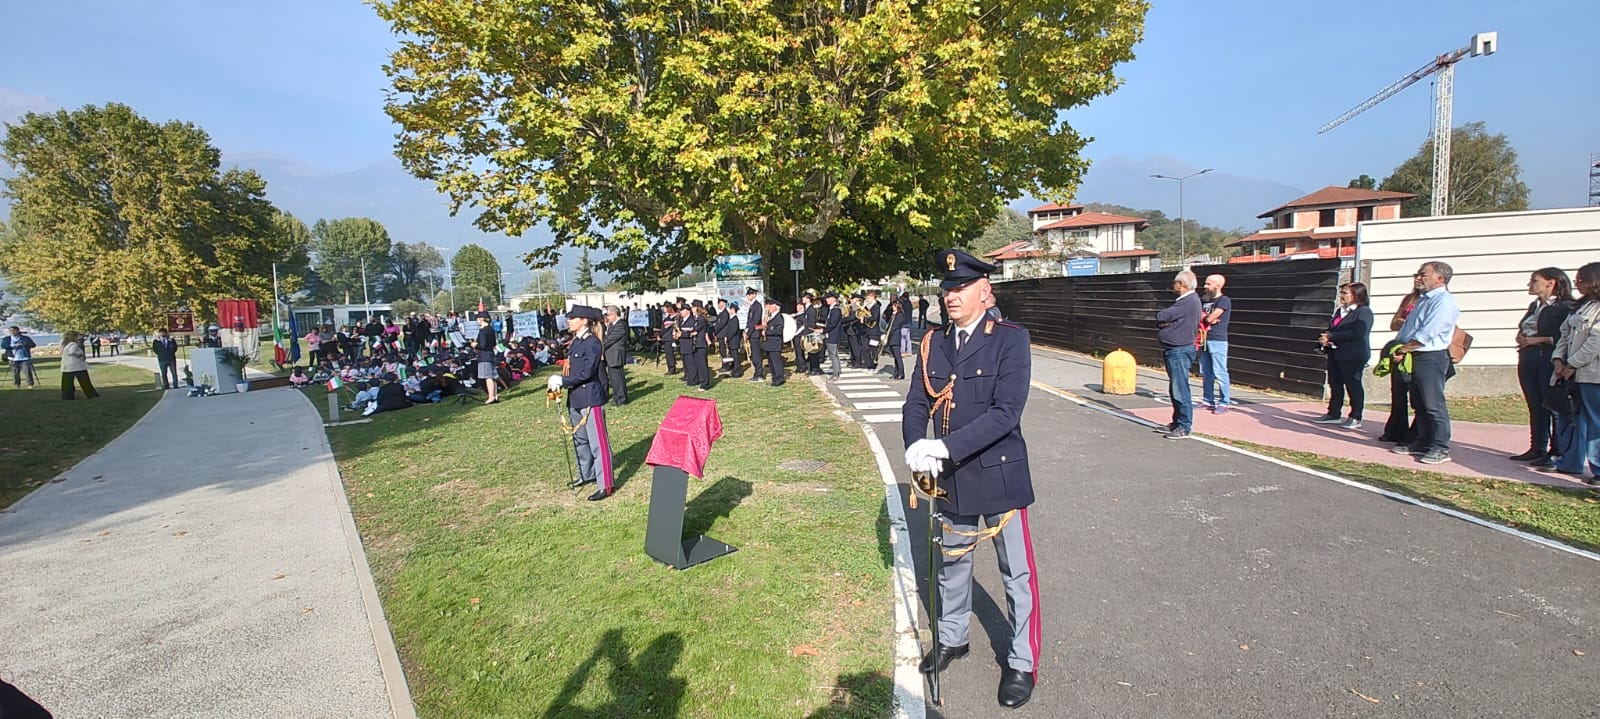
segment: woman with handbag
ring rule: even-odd
[[[1327,367],[1330,396],[1327,414],[1312,421],[1318,424],[1338,424],[1345,429],[1355,430],[1361,428],[1364,403],[1363,370],[1371,359],[1370,334],[1374,319],[1369,304],[1368,292],[1364,283],[1352,282],[1339,287],[1339,306],[1330,320],[1328,329],[1319,336],[1320,350],[1327,355]],[[1341,418],[1346,393],[1350,400],[1350,411],[1348,419]]]
[[[1564,322],[1571,312],[1572,289],[1567,274],[1559,268],[1547,267],[1531,273],[1527,292],[1536,298],[1529,306],[1519,325],[1515,340],[1518,351],[1518,372],[1521,389],[1529,411],[1530,443],[1528,450],[1509,459],[1533,463],[1537,467],[1554,465],[1549,456],[1559,454],[1554,427],[1554,415],[1546,406],[1547,395],[1552,391],[1551,380],[1553,373],[1552,356]]]
[[[1576,384],[1579,402],[1571,438],[1561,449],[1562,454],[1553,466],[1539,470],[1581,477],[1588,470],[1600,469],[1600,329],[1595,326],[1600,323],[1600,261],[1579,268],[1575,282],[1581,297],[1563,325],[1552,356],[1554,379]],[[1596,480],[1590,479],[1588,483],[1597,484]]]

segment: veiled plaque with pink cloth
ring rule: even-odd
[[[723,434],[715,400],[680,395],[659,425],[645,462],[652,466],[669,466],[676,467],[697,478],[703,478],[703,468],[712,445]]]

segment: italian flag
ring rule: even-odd
[[[337,392],[343,385],[342,380],[336,375],[329,378],[327,382],[327,388],[329,393]]]

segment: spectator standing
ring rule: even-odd
[[[1408,444],[1415,438],[1415,422],[1413,418],[1419,404],[1405,374],[1391,371],[1388,375],[1390,387],[1390,413],[1379,441],[1394,444]],[[1390,320],[1390,330],[1397,333],[1414,310],[1421,294],[1414,290],[1402,298]],[[1384,355],[1391,355],[1398,341],[1392,340],[1383,347]]]
[[[628,403],[625,369],[627,362],[627,345],[629,330],[626,319],[617,306],[608,306],[605,312],[607,324],[602,345],[602,352],[607,373],[612,405],[620,407]]]
[[[81,335],[77,332],[69,331],[62,335],[61,374],[61,386],[63,400],[75,400],[74,381],[81,387],[86,398],[92,399],[98,396],[90,379]]]
[[[1413,454],[1424,464],[1438,464],[1450,461],[1449,450],[1451,427],[1444,391],[1446,381],[1454,372],[1449,350],[1460,313],[1459,305],[1447,288],[1454,271],[1443,261],[1430,261],[1422,264],[1414,277],[1414,289],[1421,293],[1416,306],[1402,326],[1396,339],[1401,344],[1392,351],[1397,362],[1408,353],[1411,359],[1410,382],[1418,403],[1414,440],[1408,444],[1396,444],[1393,451],[1399,454]]]
[[[177,358],[178,344],[176,340],[170,336],[165,328],[156,329],[156,337],[152,344],[152,351],[158,362],[158,367],[163,389],[170,389],[178,385]]]
[[[1552,362],[1555,377],[1576,384],[1579,399],[1576,418],[1569,441],[1561,448],[1562,454],[1552,467],[1540,468],[1544,471],[1580,476],[1600,469],[1600,333],[1596,326],[1600,321],[1600,263],[1588,263],[1579,269],[1575,281],[1580,298],[1563,325],[1553,353]],[[1595,484],[1596,480],[1588,479],[1589,484]]]
[[[1169,395],[1173,408],[1172,421],[1167,427],[1166,439],[1179,439],[1187,437],[1192,433],[1193,407],[1189,376],[1197,355],[1196,344],[1197,334],[1202,316],[1202,304],[1195,292],[1197,281],[1193,271],[1184,270],[1177,273],[1172,282],[1172,290],[1177,296],[1172,305],[1157,314],[1158,340],[1162,346],[1166,370],[1169,377]]]
[[[311,327],[302,339],[310,350],[308,360],[310,364],[315,365],[319,363],[327,354],[323,352],[323,341],[320,331],[315,327]]]
[[[14,387],[20,387],[25,378],[30,388],[37,385],[37,377],[32,363],[31,351],[36,345],[34,340],[21,332],[19,326],[12,326],[7,329],[8,335],[0,340],[0,350],[10,364]]]
[[[1355,430],[1361,428],[1364,403],[1363,371],[1371,358],[1370,337],[1374,317],[1369,305],[1368,291],[1363,283],[1351,282],[1339,288],[1339,305],[1329,322],[1328,329],[1320,335],[1319,344],[1327,359],[1327,369],[1330,392],[1327,414],[1313,421],[1319,424],[1339,424],[1346,429]],[[1348,393],[1350,403],[1349,419],[1341,417],[1345,398]]]
[[[98,335],[94,335],[89,338],[90,348],[93,357],[97,358],[101,357],[102,338]]]
[[[496,334],[491,326],[488,313],[481,312],[477,314],[479,329],[474,345],[477,352],[478,369],[477,376],[484,386],[488,394],[485,404],[493,404],[498,402],[498,386],[495,354]]]
[[[928,326],[928,320],[927,316],[930,307],[930,303],[925,295],[918,298],[919,324],[918,329],[926,329]]]
[[[1518,368],[1519,382],[1529,411],[1530,445],[1527,451],[1509,458],[1516,461],[1524,461],[1544,466],[1553,466],[1550,456],[1559,454],[1554,414],[1546,407],[1545,398],[1550,391],[1554,372],[1553,354],[1564,323],[1572,311],[1572,285],[1566,273],[1559,268],[1547,267],[1531,273],[1527,292],[1535,297],[1519,324],[1515,339],[1518,350]]]
[[[1205,343],[1198,348],[1202,380],[1202,404],[1218,414],[1225,413],[1231,402],[1231,381],[1228,370],[1228,329],[1231,318],[1232,300],[1223,293],[1226,278],[1218,273],[1207,276],[1204,287],[1205,295],[1202,299],[1203,323],[1207,329]]]
[[[107,340],[109,347],[109,356],[114,357],[119,355],[119,349],[123,338],[119,332],[113,332],[108,336]]]

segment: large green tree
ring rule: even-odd
[[[1517,154],[1505,134],[1489,134],[1483,122],[1473,122],[1454,129],[1451,141],[1449,214],[1455,215],[1527,210],[1529,202],[1529,189],[1521,180]],[[1417,153],[1400,164],[1391,175],[1382,182],[1381,190],[1415,193],[1417,197],[1402,204],[1402,217],[1425,217],[1430,213],[1432,192],[1433,144],[1431,138],[1422,144]]]
[[[166,311],[187,307],[203,318],[214,318],[216,300],[239,297],[270,298],[272,266],[275,262],[297,267],[305,265],[305,239],[288,230],[265,197],[266,183],[253,170],[221,169],[220,152],[201,128],[180,121],[152,122],[125,105],[114,103],[46,114],[30,113],[6,127],[0,158],[16,175],[6,180],[3,195],[11,200],[12,225],[0,244],[0,269],[23,298],[27,313],[60,329],[145,329],[160,323]]]
[[[390,249],[385,269],[384,292],[386,299],[392,300],[425,298],[444,283],[439,281],[440,270],[444,267],[444,259],[438,249],[422,242],[413,243],[395,242]]]
[[[316,299],[333,302],[343,302],[347,296],[353,301],[361,301],[364,293],[373,300],[379,299],[389,270],[391,238],[381,223],[363,216],[330,220],[320,219],[311,228],[314,265],[322,295]]]
[[[795,247],[808,248],[808,275],[819,281],[925,265],[929,250],[968,239],[1008,200],[1023,194],[1061,200],[1070,197],[1087,165],[1080,153],[1088,141],[1066,122],[1064,113],[1116,88],[1114,70],[1142,36],[1146,0],[1018,0],[984,3],[967,0],[680,0],[673,2],[556,0],[532,6],[513,0],[376,0],[373,5],[401,40],[386,68],[394,89],[387,110],[401,127],[397,153],[408,171],[435,182],[457,209],[474,204],[479,227],[515,235],[546,222],[555,239],[523,257],[532,266],[550,265],[564,246],[605,246],[614,256],[600,265],[627,286],[662,286],[681,268],[729,251],[762,253],[773,262]]]
[[[1033,236],[1032,221],[1028,216],[1009,207],[1002,207],[999,213],[985,225],[981,233],[971,241],[969,248],[972,252],[980,256],[1015,242],[1032,240]]]
[[[462,247],[452,258],[451,265],[454,285],[458,288],[465,286],[477,288],[478,294],[471,298],[475,307],[478,296],[492,305],[499,303],[502,299],[499,292],[503,282],[501,266],[496,258],[486,249],[476,244],[469,244]]]
[[[577,290],[585,292],[594,291],[598,289],[594,274],[594,265],[590,257],[588,248],[584,248],[575,270],[575,282]]]

